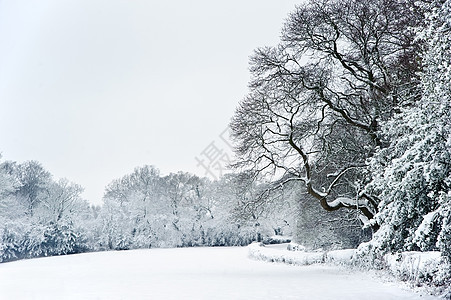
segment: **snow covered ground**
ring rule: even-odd
[[[421,295],[405,289],[396,284],[384,283],[367,274],[353,271],[346,271],[342,268],[330,265],[293,266],[283,264],[270,263],[249,259],[247,247],[234,247],[232,248],[188,248],[140,250],[96,253],[26,260],[0,264],[0,299],[162,299],[360,299],[438,299],[427,295]]]

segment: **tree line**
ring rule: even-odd
[[[348,212],[330,215],[320,213],[310,201],[298,201],[307,194],[296,184],[268,193],[269,183],[256,183],[251,173],[233,173],[225,175],[218,180],[212,180],[184,172],[173,173],[163,176],[156,167],[148,165],[135,168],[131,173],[112,181],[105,189],[102,206],[93,206],[81,197],[82,187],[65,179],[56,180],[38,161],[27,161],[23,163],[5,161],[0,164],[0,261],[9,261],[18,259],[99,251],[170,247],[215,246],[243,246],[255,241],[273,242],[272,236],[278,235],[288,239],[297,234],[301,242],[309,248],[340,248],[355,247],[368,237],[362,231],[356,215]]]
[[[274,234],[291,234],[296,217],[296,208],[292,198],[286,198],[283,203],[277,201],[269,202],[263,207],[249,207],[253,195],[258,187],[244,174],[229,174],[217,181],[182,172],[162,176],[157,168],[148,165],[136,168],[133,172],[113,181],[106,187],[102,206],[93,206],[81,197],[82,187],[65,179],[54,180],[51,174],[37,161],[29,161],[22,163],[6,161],[0,164],[0,261],[8,261],[17,259],[95,251],[164,247],[215,246],[227,246],[246,245],[255,240],[260,240]]]

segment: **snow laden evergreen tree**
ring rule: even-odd
[[[368,193],[375,195],[381,200],[378,213],[373,220],[379,224],[380,228],[369,245],[375,253],[388,251],[419,250],[423,251],[440,250],[444,256],[451,257],[451,87],[451,1],[447,1],[435,1],[422,7],[428,11],[426,15],[426,26],[418,32],[418,40],[423,42],[425,46],[422,57],[423,69],[421,73],[422,87],[421,99],[404,109],[383,126],[383,133],[391,142],[388,147],[380,150],[370,159],[370,169],[374,178],[366,187]]]

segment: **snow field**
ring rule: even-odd
[[[104,252],[25,260],[0,264],[0,299],[49,299],[221,299],[359,299],[437,299],[430,296],[417,294],[393,284],[385,284],[364,273],[349,272],[337,266],[320,264],[301,267],[295,267],[283,264],[274,264],[248,259],[248,247],[218,247],[214,248],[181,248]]]

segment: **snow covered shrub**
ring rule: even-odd
[[[62,255],[78,253],[83,249],[82,244],[78,239],[79,237],[70,224],[60,224],[51,222],[45,227],[44,236],[44,240],[42,244],[42,251],[44,256]]]
[[[211,227],[206,229],[205,240],[205,246],[245,246],[257,240],[257,233],[252,229],[248,227],[239,227],[235,224],[230,223],[228,224],[224,224],[219,227]]]
[[[10,261],[16,259],[20,258],[20,246],[18,242],[17,235],[13,232],[7,226],[3,226],[0,233],[0,262]]]
[[[417,250],[425,251],[438,250],[444,255],[450,257],[451,222],[450,218],[451,200],[451,49],[451,1],[435,1],[425,8],[430,12],[427,17],[427,27],[419,32],[419,38],[425,42],[425,50],[423,54],[422,88],[423,92],[421,100],[405,108],[400,108],[401,112],[383,125],[382,131],[390,142],[389,146],[378,151],[369,161],[373,179],[366,187],[366,191],[380,198],[379,211],[375,218],[380,227],[370,244],[361,247],[374,252]]]
[[[139,224],[141,225],[134,230],[132,240],[133,248],[149,248],[153,247],[151,246],[156,244],[156,240],[154,236],[154,234],[151,227],[149,226],[142,226],[145,224]]]
[[[366,242],[361,244],[356,250],[354,256],[354,260],[356,265],[357,265],[363,269],[382,269],[386,267],[386,264],[384,258],[384,252],[374,246],[374,241],[369,241],[371,242]]]
[[[42,242],[44,241],[43,228],[40,224],[30,224],[26,218],[5,222],[0,230],[0,262],[4,262],[19,259],[38,257],[42,255]]]
[[[65,179],[54,181],[51,175],[37,161],[30,161],[20,164],[13,162],[5,162],[0,164],[0,262],[6,261],[44,256],[84,252],[94,249],[98,239],[97,229],[94,209],[84,200],[80,196],[83,189],[78,185],[71,183]]]
[[[450,276],[451,270],[451,265],[449,259],[446,257],[441,256],[440,252],[416,252],[412,251],[393,254],[388,254],[384,256],[385,263],[392,274],[405,281],[409,281],[418,286],[425,284],[432,286],[441,287],[436,293],[441,293],[443,289],[449,288],[451,285],[451,280]]]
[[[325,262],[330,263],[336,264],[337,265],[351,265],[354,263],[354,259],[356,250],[354,249],[342,249],[340,250],[336,250],[330,251],[325,254]]]
[[[289,264],[294,265],[309,265],[319,263],[323,263],[325,258],[325,252],[299,252],[283,251],[275,249],[268,248],[262,243],[254,242],[248,246],[249,253],[249,257],[256,260],[260,260],[270,262],[276,262]]]
[[[40,224],[25,224],[21,226],[23,227],[25,233],[22,239],[21,244],[22,245],[21,252],[21,258],[32,258],[39,257],[43,255],[42,245],[45,239],[43,232],[45,227]]]
[[[0,262],[4,262],[19,259],[25,259],[46,256],[61,255],[86,252],[91,250],[84,233],[73,228],[72,224],[68,223],[50,223],[46,225],[38,222],[34,222],[27,218],[5,222],[0,229]]]
[[[304,252],[306,251],[306,247],[294,242],[290,242],[287,246],[287,250],[292,251],[304,251]]]
[[[263,240],[263,243],[266,244],[277,244],[290,243],[292,239],[293,238],[289,237],[276,235],[274,236],[265,237]]]

